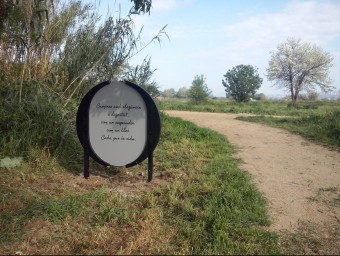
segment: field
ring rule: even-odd
[[[301,135],[318,143],[331,146],[340,147],[340,101],[317,101],[307,102],[301,101],[295,106],[286,101],[263,101],[244,103],[238,103],[222,100],[215,100],[199,105],[195,105],[185,101],[164,101],[159,104],[162,109],[175,110],[197,111],[204,112],[229,113],[249,113],[257,116],[239,117],[240,120],[262,123],[268,125],[282,128]]]
[[[207,102],[195,105],[186,100],[163,100],[159,102],[160,109],[173,110],[198,111],[203,112],[232,113],[249,113],[259,115],[268,115],[291,116],[299,116],[304,114],[317,113],[325,113],[334,110],[340,110],[340,101],[300,101],[294,106],[290,101],[276,100],[257,101],[244,103],[238,103],[226,100],[211,100]]]
[[[155,152],[155,177],[152,183],[146,183],[146,162],[130,169],[120,168],[104,168],[92,162],[91,167],[91,177],[86,181],[82,176],[82,150],[76,138],[74,123],[74,112],[60,113],[54,112],[57,108],[44,107],[41,99],[37,104],[29,102],[33,106],[14,109],[2,108],[0,117],[3,121],[2,130],[6,132],[2,139],[3,146],[0,153],[1,166],[0,190],[1,194],[0,209],[0,253],[5,254],[191,254],[276,254],[284,252],[277,234],[267,231],[270,224],[267,209],[267,204],[260,192],[256,189],[249,175],[240,169],[240,161],[233,156],[235,150],[224,137],[210,130],[201,128],[182,120],[162,115],[163,127],[160,143]],[[160,109],[187,109],[198,111],[268,114],[295,116],[295,121],[308,115],[322,115],[335,112],[334,118],[338,118],[339,103],[331,102],[304,103],[300,109],[290,108],[283,102],[271,102],[240,104],[218,101],[199,106],[183,102],[159,102]],[[44,126],[42,130],[29,113],[34,113]],[[63,119],[58,118],[59,113],[70,122],[62,123]],[[338,137],[328,144],[337,145]],[[20,126],[17,130],[12,127]]]

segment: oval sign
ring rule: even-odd
[[[141,154],[146,146],[147,138],[147,114],[146,105],[142,97],[137,91],[123,83],[116,82],[108,85],[100,89],[93,97],[89,109],[89,135],[91,148],[98,157],[110,165],[119,166],[124,166],[136,160]]]
[[[84,149],[84,175],[86,179],[89,175],[89,164],[88,157],[90,156],[99,163],[105,165],[122,166],[131,167],[149,158],[148,180],[150,181],[152,176],[152,153],[158,143],[160,137],[161,123],[160,115],[157,107],[151,96],[147,92],[137,85],[127,81],[123,82],[113,82],[107,81],[97,85],[90,90],[82,100],[78,109],[76,125],[78,137]]]

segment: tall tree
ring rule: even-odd
[[[208,97],[211,95],[211,91],[207,86],[204,75],[196,75],[189,90],[188,95],[191,101],[195,104],[198,104],[207,101]]]
[[[263,79],[259,77],[258,70],[257,68],[250,65],[238,65],[227,71],[228,72],[224,75],[225,79],[221,81],[223,85],[226,89],[227,97],[232,97],[235,101],[240,102],[245,102],[249,101],[251,97],[254,97],[256,92],[260,87],[262,83]]]
[[[305,91],[313,91],[317,87],[326,92],[332,90],[331,81],[329,77],[329,70],[333,65],[333,56],[329,53],[324,51],[319,47],[315,45],[311,45],[310,43],[303,43],[298,39],[288,38],[286,42],[279,44],[276,52],[271,52],[271,55],[269,63],[269,67],[267,70],[267,77],[269,81],[275,81],[276,86],[289,90],[293,103],[297,100],[300,92]]]

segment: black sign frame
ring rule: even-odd
[[[146,107],[146,113],[147,125],[146,129],[147,133],[146,138],[146,143],[144,148],[140,155],[133,161],[124,166],[128,168],[138,164],[148,158],[148,162],[147,181],[150,182],[153,176],[153,153],[159,141],[161,132],[161,118],[160,113],[156,104],[152,97],[142,88],[136,84],[128,81],[122,82],[127,86],[129,86],[137,92],[141,96],[145,103]],[[101,159],[92,149],[90,145],[89,128],[89,110],[92,99],[100,89],[111,84],[111,81],[105,81],[95,86],[85,95],[80,104],[77,112],[76,125],[77,134],[80,142],[84,150],[84,175],[85,179],[89,178],[89,157],[90,157],[101,165],[110,166],[110,165]]]

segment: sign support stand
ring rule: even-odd
[[[151,152],[148,157],[148,165],[147,180],[149,183],[152,179],[153,175],[153,153]]]
[[[89,154],[87,149],[88,148],[84,149],[84,178],[87,179],[89,178]]]

